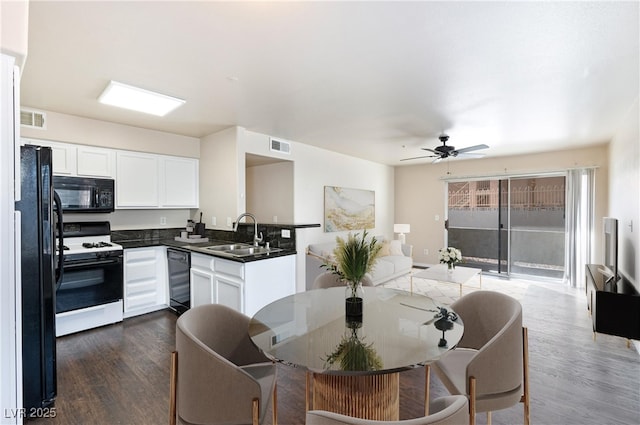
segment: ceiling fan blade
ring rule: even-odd
[[[400,159],[400,161],[405,161],[418,159],[427,158],[433,157],[433,155],[427,155],[425,156],[421,156],[408,158]]]
[[[420,149],[428,151],[434,154],[439,156],[441,154],[437,151],[429,148],[422,148]]]
[[[438,157],[432,161],[433,164],[437,163],[443,160],[443,158],[442,157]]]
[[[486,149],[490,147],[485,144],[481,144],[477,145],[464,148],[457,150],[457,154],[469,152],[482,149]]]
[[[458,156],[456,157],[471,158],[481,158],[487,155],[483,153],[464,153],[464,152],[455,156]]]

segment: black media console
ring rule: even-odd
[[[603,266],[596,264],[586,264],[586,293],[589,310],[591,314],[594,332],[609,334],[631,339],[640,340],[640,293],[627,279],[621,278],[617,282],[607,281],[607,276],[602,272]]]

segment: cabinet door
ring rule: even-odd
[[[96,148],[84,146],[77,146],[77,174],[80,176],[87,176],[109,178],[115,178],[115,151],[110,149]]]
[[[52,148],[52,156],[53,174],[58,175],[76,175],[76,147],[75,145],[43,140],[29,139],[22,139],[22,144],[29,144],[41,146],[46,146]]]
[[[116,158],[117,163],[116,194],[116,208],[133,208],[158,207],[159,203],[159,186],[158,182],[159,168],[159,161],[156,155],[122,151],[118,151]]]
[[[146,248],[125,249],[124,254],[124,312],[127,317],[152,311],[166,307],[167,297],[165,261],[165,247],[150,247]]]
[[[197,208],[199,204],[199,188],[198,183],[199,179],[198,164],[198,160],[189,158],[169,157],[161,157],[161,186],[162,190],[161,199],[161,206],[166,207]]]
[[[191,308],[206,304],[212,304],[216,302],[214,289],[215,287],[215,280],[213,272],[202,269],[192,267],[190,270],[190,295],[191,299],[190,302]]]
[[[278,299],[295,293],[295,255],[290,255],[245,263],[244,293],[245,295],[244,304],[245,310],[243,313],[251,317],[259,310],[266,305]]]
[[[243,302],[242,289],[243,285],[242,282],[216,275],[216,287],[217,303],[227,306],[236,310],[236,311],[243,312]]]

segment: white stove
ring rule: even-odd
[[[64,223],[62,243],[63,247],[62,279],[56,290],[56,337],[122,321],[123,317],[123,247],[110,241],[110,222],[78,222],[76,223]]]
[[[121,245],[111,242],[110,235],[101,235],[97,236],[73,237],[64,238],[63,243],[63,256],[83,253],[102,252],[107,251],[122,250],[123,248]]]

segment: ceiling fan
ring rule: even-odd
[[[455,147],[446,144],[449,139],[448,135],[443,134],[438,137],[443,146],[439,146],[434,149],[426,148],[420,148],[432,153],[429,155],[400,159],[404,161],[431,157],[435,158],[434,163],[446,158],[453,157],[479,158],[485,155],[482,153],[472,153],[473,151],[490,148],[485,144],[480,144],[456,150]]]

